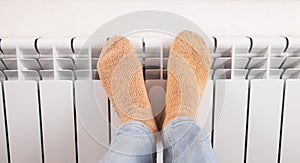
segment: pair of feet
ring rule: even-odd
[[[180,116],[187,116],[195,119],[198,106],[200,102],[209,75],[210,57],[209,49],[208,48],[200,36],[190,31],[183,31],[178,34],[172,43],[168,61],[168,77],[167,82],[165,107],[163,111],[161,120],[159,124],[156,123],[152,113],[151,106],[147,93],[143,77],[143,73],[141,64],[134,49],[129,40],[124,37],[118,36],[109,39],[107,43],[102,50],[98,62],[98,72],[104,88],[112,104],[123,123],[131,121],[139,121],[145,124],[154,134],[159,128],[163,129],[168,123],[170,121]]]

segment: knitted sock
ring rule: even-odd
[[[104,88],[112,104],[123,123],[134,120],[139,121],[145,124],[153,133],[157,131],[157,128],[153,116],[149,99],[148,98],[145,85],[143,78],[142,66],[129,40],[123,37],[116,36],[109,39],[106,45],[102,50],[98,62],[98,72]]]
[[[210,53],[208,48],[200,36],[195,33],[188,31],[180,32],[173,42],[170,48],[170,53],[168,63],[168,75],[166,93],[166,106],[163,112],[162,117],[163,122],[162,125],[162,129],[166,126],[168,122],[180,116],[187,116],[196,119],[196,115],[197,109],[199,104],[208,79],[210,62]]]

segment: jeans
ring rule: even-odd
[[[163,159],[165,163],[218,163],[217,157],[212,149],[209,137],[201,138],[203,132],[199,126],[192,119],[188,117],[179,117],[169,122],[163,131],[162,136],[164,149],[163,154]],[[103,158],[99,163],[152,163],[156,162],[156,146],[155,139],[153,135],[149,129],[142,123],[137,121],[132,121],[122,125],[118,130],[116,135],[111,144],[108,151]]]

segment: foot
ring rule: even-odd
[[[153,116],[149,99],[147,94],[145,85],[143,77],[142,67],[140,62],[129,40],[124,37],[117,36],[109,39],[106,45],[102,50],[99,58],[97,67],[100,79],[107,94],[112,104],[119,116],[123,123],[130,121],[139,121],[145,124],[153,133],[157,131],[157,128]]]
[[[166,93],[166,106],[163,112],[162,117],[162,130],[168,123],[168,122],[180,116],[187,116],[196,119],[196,113],[204,90],[208,79],[210,63],[210,53],[208,48],[200,36],[190,31],[183,31],[177,35],[170,48],[170,53],[168,63],[168,75]]]

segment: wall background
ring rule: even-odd
[[[207,34],[214,35],[300,35],[300,1],[292,0],[163,0],[108,0],[104,1],[98,0],[0,0],[0,37],[9,36],[87,36],[104,23],[109,20],[122,14],[134,11],[149,9],[155,9],[173,12],[188,18],[200,26]]]

